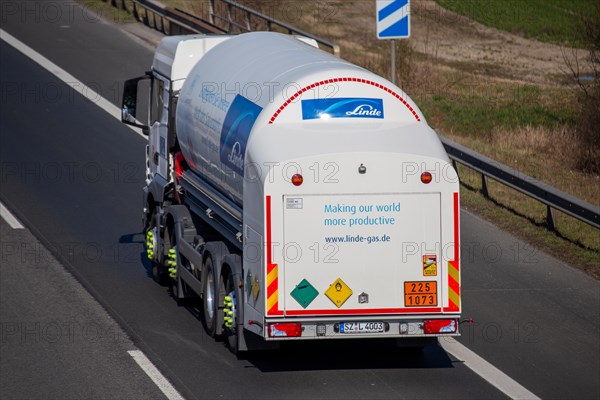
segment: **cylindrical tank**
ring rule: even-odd
[[[269,32],[255,32],[232,37],[209,50],[191,70],[182,88],[177,106],[176,123],[177,134],[183,154],[192,169],[241,206],[245,160],[249,139],[258,128],[266,125],[297,126],[325,124],[332,129],[339,129],[348,124],[398,124],[403,125],[423,122],[423,117],[420,111],[405,93],[388,81],[368,71],[313,47],[292,36]]]

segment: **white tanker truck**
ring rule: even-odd
[[[212,336],[225,335],[233,352],[279,345],[281,341],[302,339],[393,338],[416,347],[436,341],[438,336],[457,336],[460,313],[459,222],[459,185],[457,176],[435,132],[427,124],[420,110],[402,90],[379,76],[318,49],[315,41],[276,33],[260,32],[237,35],[200,35],[165,37],[156,50],[150,73],[125,82],[122,121],[142,128],[149,137],[146,153],[147,180],[143,192],[143,221],[148,257],[156,280],[172,285],[175,298],[200,297],[206,331]],[[136,112],[139,81],[150,80],[149,122],[141,123]]]

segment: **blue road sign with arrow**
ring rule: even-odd
[[[387,39],[408,38],[410,35],[410,0],[377,0],[377,37],[380,39]]]

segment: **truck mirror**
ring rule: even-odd
[[[147,124],[140,122],[148,118],[140,118],[138,111],[141,109],[138,105],[138,94],[140,81],[148,80],[152,79],[150,75],[145,75],[140,77],[127,80],[124,84],[121,112],[121,119],[123,123],[137,127],[142,128],[142,132],[147,136],[149,128]]]

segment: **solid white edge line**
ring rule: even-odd
[[[24,229],[24,227],[12,213],[6,208],[4,204],[0,202],[0,216],[9,224],[12,229]]]
[[[451,337],[440,338],[440,343],[444,350],[449,353],[462,362],[470,369],[489,383],[508,396],[513,399],[532,399],[539,400],[540,398],[485,360]]]
[[[0,29],[0,39],[1,39],[28,57],[61,80],[75,91],[94,103],[99,107],[120,121],[121,119],[121,110],[116,106],[77,79],[66,71],[2,29]],[[141,133],[140,129],[127,125],[135,132],[142,137],[147,140],[147,137]]]
[[[127,352],[133,358],[140,367],[150,378],[169,400],[182,400],[184,399],[179,393],[146,356],[141,350],[132,350]]]

